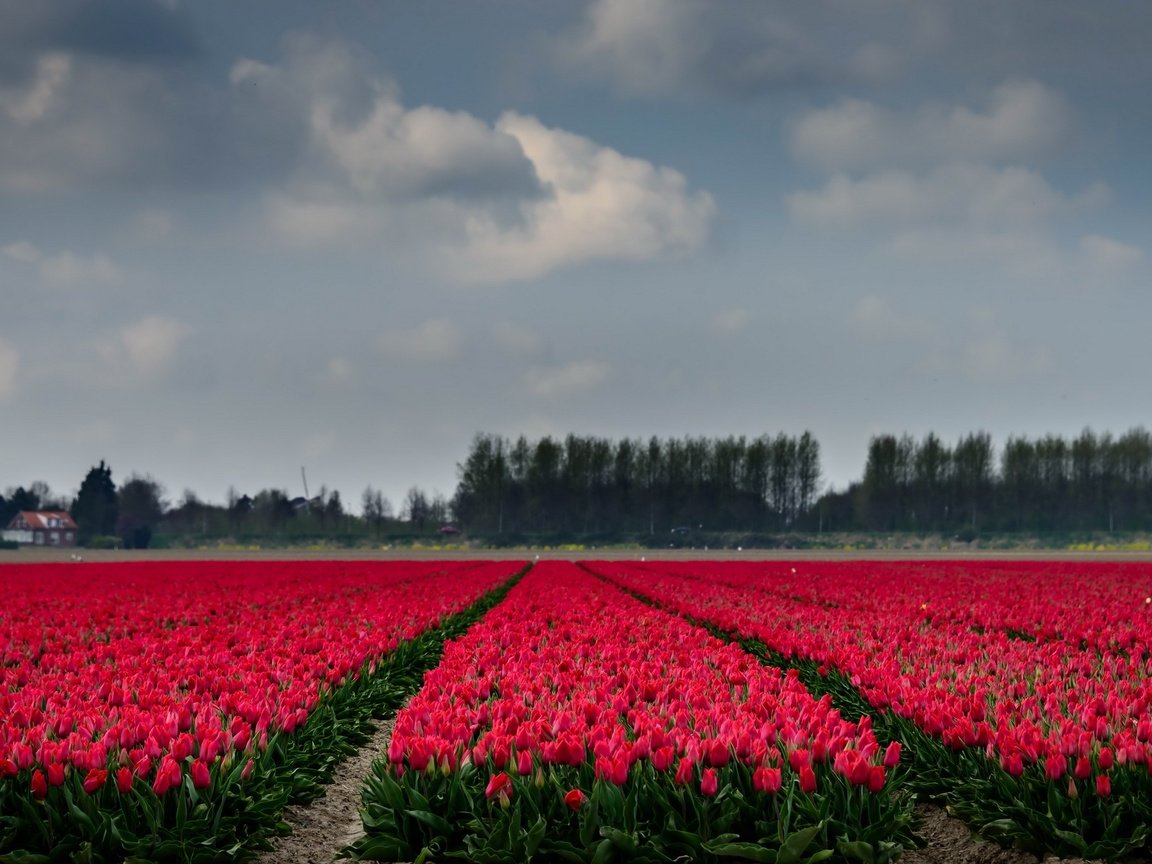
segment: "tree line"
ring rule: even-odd
[[[998,454],[987,432],[968,433],[950,447],[932,432],[917,441],[911,435],[879,435],[871,438],[862,480],[844,492],[829,494],[821,503],[827,520],[866,530],[895,531],[980,531],[1046,533],[1077,531],[1135,531],[1152,529],[1152,433],[1139,426],[1117,437],[1087,429],[1071,440],[1055,435],[1009,437]]]
[[[673,531],[741,531],[752,532],[798,530],[813,510],[821,475],[819,444],[809,431],[797,436],[782,434],[761,437],[612,439],[571,434],[562,439],[547,436],[531,442],[524,435],[514,440],[482,432],[474,437],[467,458],[458,465],[458,485],[452,504],[455,517],[466,532],[487,535],[512,534],[651,534]]]
[[[341,538],[349,541],[399,539],[437,532],[450,521],[450,502],[442,495],[429,495],[417,486],[409,490],[397,515],[389,499],[369,484],[362,493],[360,515],[347,511],[339,491],[322,486],[314,497],[292,496],[282,488],[267,488],[248,496],[230,489],[223,505],[204,501],[193,491],[187,488],[177,502],[168,502],[163,485],[149,475],[132,474],[117,487],[111,467],[102,461],[87,472],[76,495],[70,500],[53,492],[43,480],[8,489],[0,497],[0,527],[6,526],[20,511],[69,511],[77,525],[78,543],[87,546],[119,546],[125,548],[148,548],[158,537],[188,541],[227,538],[260,542],[297,542],[326,538]]]
[[[987,432],[971,432],[949,444],[936,435],[882,434],[871,437],[861,479],[840,490],[821,490],[820,446],[813,434],[631,439],[571,435],[530,440],[477,433],[463,461],[457,464],[458,484],[452,499],[411,487],[398,509],[371,484],[361,494],[359,513],[348,510],[339,492],[322,487],[314,497],[292,496],[283,488],[267,488],[250,495],[230,490],[223,504],[208,503],[187,489],[176,503],[166,500],[164,487],[149,475],[131,474],[118,487],[105,461],[88,471],[73,499],[57,496],[43,481],[8,489],[0,497],[0,528],[21,510],[68,510],[76,520],[81,544],[147,547],[159,536],[175,541],[221,538],[275,543],[339,537],[351,542],[410,538],[459,532],[495,543],[542,537],[667,543],[668,533],[697,536],[729,532],[760,536],[814,532],[912,532],[972,535],[983,532],[1044,534],[1152,530],[1152,433],[1139,426],[1119,436],[1087,429],[1074,438],[1010,436],[998,450]]]

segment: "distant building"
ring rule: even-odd
[[[40,546],[71,547],[77,545],[77,525],[66,511],[21,511],[13,518],[4,531],[0,532],[0,539],[27,545]]]

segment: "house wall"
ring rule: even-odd
[[[0,532],[0,538],[22,544],[39,546],[72,547],[76,546],[76,533],[73,529],[38,529],[34,530],[10,529]]]

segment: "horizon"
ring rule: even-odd
[[[174,502],[189,488],[207,502],[272,487],[302,494],[301,465],[311,488],[338,489],[350,510],[370,484],[398,507],[411,486],[450,497],[472,436],[726,437],[811,431],[820,443],[825,490],[860,479],[872,435],[937,433],[946,443],[982,429],[994,439],[1125,431],[1147,423],[1152,215],[1152,103],[1147,98],[1152,5],[1045,0],[957,5],[940,0],[732,2],[719,9],[697,0],[518,0],[464,5],[252,0],[241,16],[227,0],[0,1],[0,441],[0,489],[45,481],[58,495],[74,495],[88,469],[104,458],[120,481],[135,473],[155,477]]]

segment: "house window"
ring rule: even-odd
[[[60,541],[60,531],[51,531],[49,537],[50,545],[59,545]]]
[[[67,531],[65,534],[65,538],[66,542],[72,542],[74,538],[73,537],[73,532]]]
[[[34,545],[44,545],[44,533],[38,531],[33,533],[34,541]]]

